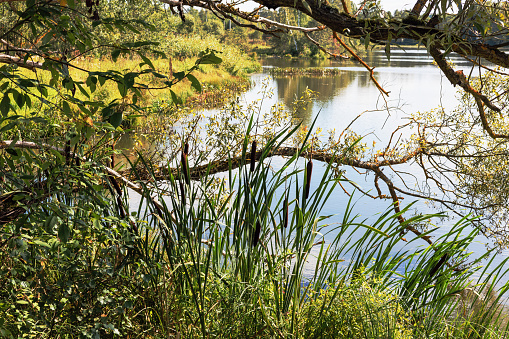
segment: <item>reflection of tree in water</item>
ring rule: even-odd
[[[115,155],[115,163],[124,165],[128,165],[129,161],[133,162],[137,160],[139,156],[138,151],[143,151],[146,155],[150,154],[154,154],[158,148],[161,148],[161,145],[155,141],[150,139],[150,137],[146,135],[141,135],[134,133],[125,133],[120,137],[116,143],[115,149],[122,150],[122,155]]]
[[[312,119],[313,108],[314,102],[320,106],[330,102],[337,94],[341,90],[349,86],[356,76],[357,72],[350,72],[346,71],[334,76],[326,76],[318,77],[294,75],[290,77],[275,77],[277,85],[279,99],[288,107],[291,107],[296,98],[300,98],[308,88],[315,92],[317,96],[314,100],[296,111],[294,118],[302,120],[305,125],[309,124]]]

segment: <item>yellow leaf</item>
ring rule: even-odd
[[[95,126],[94,125],[93,120],[89,117],[88,116],[84,119],[85,121],[85,123],[89,125],[91,127]]]
[[[64,7],[67,7],[67,0],[60,0],[60,5]]]

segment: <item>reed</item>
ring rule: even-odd
[[[409,205],[396,215],[391,207],[370,225],[358,220],[352,211],[352,199],[345,207],[342,222],[336,226],[324,224],[329,217],[320,215],[320,211],[340,180],[326,163],[323,177],[315,178],[317,189],[310,189],[313,161],[309,160],[304,171],[297,168],[289,173],[287,169],[294,168],[300,153],[288,158],[280,169],[271,169],[270,151],[289,140],[297,128],[282,132],[256,150],[257,144],[248,142],[252,126],[251,119],[241,151],[244,161],[237,172],[230,168],[220,186],[214,185],[214,176],[206,176],[192,182],[182,189],[180,183],[189,180],[184,170],[177,177],[169,176],[165,190],[147,190],[146,196],[158,194],[164,208],[159,218],[147,217],[149,229],[154,230],[154,242],[143,250],[169,269],[158,272],[157,281],[170,281],[178,310],[170,315],[162,299],[152,310],[158,318],[171,317],[171,325],[161,325],[159,332],[170,332],[185,337],[225,337],[352,338],[449,338],[504,338],[509,334],[505,318],[507,311],[503,303],[508,285],[500,286],[506,260],[481,271],[480,262],[490,256],[491,251],[477,259],[470,259],[467,249],[478,232],[469,229],[470,219],[462,219],[446,234],[437,238],[433,246],[422,247],[425,242],[416,237],[401,245],[401,232],[410,224],[426,222],[442,215],[416,215],[400,224],[399,215],[408,213]],[[326,244],[321,235],[333,232],[337,235]],[[312,259],[316,262],[311,274],[304,273]],[[254,154],[260,154],[258,166],[253,166]],[[432,227],[423,235],[433,235],[437,229]],[[296,198],[290,201],[289,182]],[[147,199],[148,210],[156,210],[155,206]],[[458,296],[474,290],[467,299]],[[298,184],[304,176],[303,188]],[[470,261],[470,266],[460,265]],[[222,195],[224,199],[212,198]]]
[[[221,180],[211,174],[195,179],[190,176],[188,164],[207,161],[198,151],[191,153],[185,142],[179,144],[181,172],[170,171],[166,180],[149,187],[148,182],[156,182],[156,167],[141,155],[132,170],[143,190],[137,206],[129,206],[126,187],[120,194],[114,181],[83,175],[81,167],[68,167],[64,156],[60,166],[48,169],[63,178],[76,180],[89,190],[88,201],[81,191],[71,194],[54,193],[48,204],[59,212],[64,201],[69,208],[69,219],[53,215],[46,224],[32,223],[30,237],[8,240],[9,251],[0,251],[0,334],[8,338],[29,334],[39,338],[78,337],[85,334],[89,337],[204,338],[477,338],[507,338],[509,334],[505,302],[509,285],[500,283],[507,272],[507,259],[498,264],[493,264],[493,253],[489,251],[476,259],[471,259],[468,248],[478,233],[468,218],[461,219],[444,234],[434,237],[432,246],[417,237],[401,241],[401,233],[411,224],[428,223],[429,229],[422,236],[435,235],[437,230],[429,221],[442,215],[409,215],[409,205],[396,214],[391,206],[369,223],[353,213],[353,197],[341,210],[344,216],[338,225],[320,212],[342,179],[336,177],[330,165],[310,162],[300,168],[296,163],[308,146],[304,146],[295,154],[282,160],[279,168],[271,160],[271,151],[289,142],[299,127],[280,132],[263,144],[256,144],[257,163],[252,171],[252,119],[247,127],[239,154],[242,160],[239,169],[229,168]],[[111,186],[107,194],[100,194],[101,183]],[[47,211],[34,209],[27,220]],[[135,169],[145,167],[143,179]],[[72,231],[64,220],[73,220]],[[323,174],[317,170],[322,164]]]
[[[282,68],[277,67],[270,69],[270,73],[277,76],[290,76],[297,75],[320,76],[331,76],[340,74],[342,72],[340,69],[332,68],[313,67],[303,68],[294,68],[290,67]]]

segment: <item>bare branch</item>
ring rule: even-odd
[[[304,32],[304,33],[308,40],[309,40],[314,44],[321,50],[325,53],[336,59],[336,58],[349,59],[349,57],[344,55],[336,54],[330,52],[321,46],[318,42],[311,38],[307,32]]]
[[[336,32],[332,32],[334,37],[349,53],[367,69],[370,73],[370,77],[377,87],[381,93],[387,96],[389,96],[389,92],[385,91],[382,87],[378,82],[374,76],[374,68],[369,67],[351,48],[347,46],[337,34]]]

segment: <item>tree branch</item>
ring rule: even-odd
[[[381,22],[379,18],[369,19],[359,19],[323,2],[306,1],[306,7],[302,1],[288,0],[254,0],[259,4],[273,10],[280,7],[293,8],[305,13],[331,30],[355,39],[365,38],[369,35],[369,39],[374,42],[385,42],[402,38],[406,38],[421,41],[426,37],[432,37],[437,41],[451,41],[445,46],[437,46],[445,50],[450,46],[453,51],[463,56],[474,55],[506,68],[509,68],[509,55],[495,47],[478,42],[471,42],[455,34],[451,34],[440,28],[426,26],[426,22],[408,23],[404,20],[393,20],[389,22]],[[310,32],[308,28],[287,25],[264,18],[252,13],[243,12],[231,5],[227,5],[210,0],[185,0],[182,4],[210,9],[213,3],[218,10],[254,23],[264,23],[268,25],[291,30]],[[160,0],[162,2],[175,7],[182,2],[175,0]],[[315,27],[314,31],[322,28]]]
[[[21,58],[16,56],[12,56],[5,54],[0,54],[0,63],[15,64],[21,67],[29,69],[33,71],[37,68],[42,69],[43,68],[43,64],[39,62],[35,62],[30,60],[25,60]]]
[[[370,77],[372,81],[373,81],[380,92],[389,97],[389,93],[383,89],[374,76],[374,68],[369,67],[351,48],[347,46],[337,34],[336,32],[333,32],[333,35],[336,40],[359,62],[370,72]]]
[[[321,50],[325,53],[336,59],[336,58],[349,59],[349,57],[344,55],[339,54],[335,54],[330,52],[321,46],[318,42],[311,38],[309,34],[306,32],[304,32],[304,34],[308,40],[312,42],[314,44]]]

